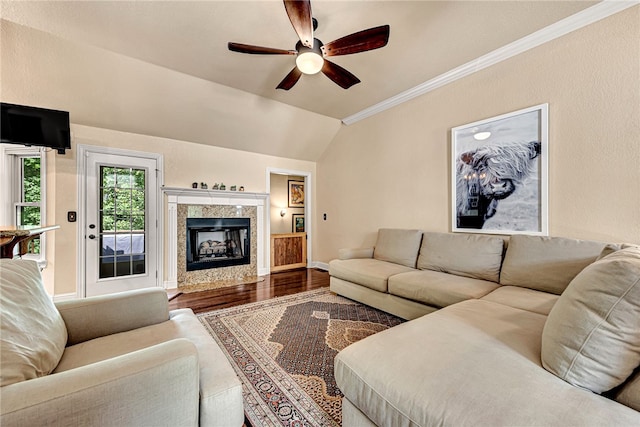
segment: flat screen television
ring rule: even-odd
[[[64,154],[66,149],[71,149],[70,138],[69,112],[42,108],[4,103],[0,103],[1,109],[0,123],[2,143],[20,144],[30,146],[42,146],[56,149],[60,154]]]

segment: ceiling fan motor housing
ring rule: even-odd
[[[295,48],[298,53],[298,55],[303,54],[301,53],[311,52],[315,53],[321,56],[323,56],[321,49],[322,46],[324,45],[323,42],[316,38],[314,38],[314,41],[313,48],[309,48],[309,47],[303,45],[299,40],[296,44]]]

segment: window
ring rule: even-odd
[[[15,225],[20,226],[34,226],[41,225],[41,160],[40,156],[36,157],[26,156],[17,156],[18,166],[20,174],[16,191],[18,194],[17,200],[14,204],[15,208]],[[27,253],[31,255],[40,255],[41,244],[40,236],[28,242]]]
[[[4,203],[0,215],[0,224],[4,225],[27,226],[35,226],[44,224],[45,208],[44,200],[45,178],[45,153],[43,149],[30,147],[10,146],[4,145],[0,148],[3,169],[0,174],[3,179],[2,192],[2,199],[10,202]],[[44,262],[44,236],[40,236],[28,242],[27,253],[22,257]]]

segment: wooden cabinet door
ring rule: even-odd
[[[287,234],[275,234],[271,235],[271,262],[270,271],[274,272],[297,268],[303,268],[307,266],[306,251],[307,244],[306,241],[306,233],[289,233]]]

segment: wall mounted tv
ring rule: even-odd
[[[20,144],[30,146],[42,146],[56,149],[59,154],[65,154],[65,149],[71,149],[69,116],[69,112],[5,103],[0,103],[1,109],[0,123],[2,143]]]

